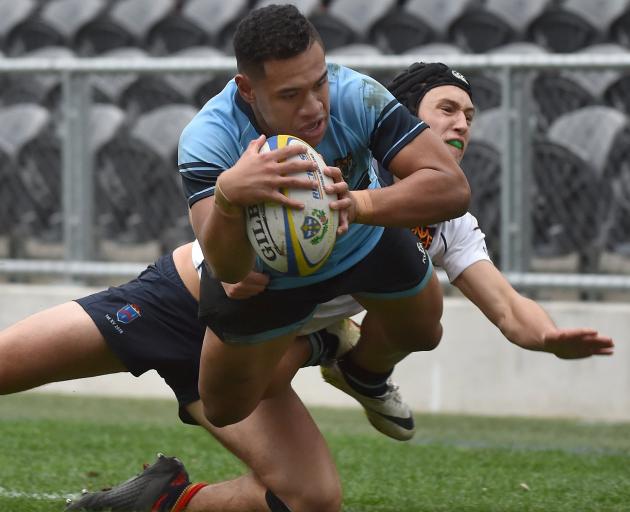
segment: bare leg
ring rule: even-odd
[[[273,397],[261,401],[256,409],[244,421],[221,428],[214,427],[204,418],[202,403],[196,402],[188,406],[188,412],[226,447],[251,469],[252,473],[230,481],[209,485],[195,496],[187,508],[187,512],[241,511],[245,510],[269,512],[264,496],[268,488],[292,510],[303,512],[334,512],[341,509],[341,486],[334,462],[323,438],[305,407],[292,389],[288,387]]]
[[[357,345],[349,354],[353,362],[367,370],[378,373],[384,373],[392,369],[395,364],[412,352],[434,349],[439,343],[442,332],[440,321],[443,307],[441,287],[435,273],[427,285],[418,295],[402,299],[386,300],[368,299],[358,296],[357,299],[368,311],[362,323],[361,337]]]
[[[199,389],[206,417],[216,426],[220,427],[239,422],[248,416],[271,390],[274,372],[281,359],[295,338],[294,334],[287,335],[262,343],[250,345],[235,345],[223,343],[207,328],[201,355],[199,382]]]
[[[0,394],[14,393],[52,382],[127,371],[122,363],[108,347],[100,332],[85,311],[76,302],[68,302],[32,315],[0,332]]]

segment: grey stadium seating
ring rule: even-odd
[[[161,242],[163,250],[169,250],[193,238],[189,226],[188,211],[183,193],[181,189],[181,179],[177,170],[177,152],[179,137],[184,128],[197,112],[196,108],[186,105],[173,104],[161,107],[140,117],[132,128],[130,134],[136,139],[141,141],[156,152],[166,164],[167,172],[159,177],[154,186],[149,192],[151,198],[161,205],[159,212],[151,217],[151,223],[158,224],[157,237]]]
[[[533,20],[528,29],[528,38],[554,52],[567,53],[573,52],[588,46],[606,41],[610,27],[627,7],[627,0],[607,0],[603,1],[585,0],[562,0],[564,1],[551,3],[549,7]]]
[[[587,162],[595,170],[596,178],[590,184],[591,197],[581,202],[581,206],[588,204],[588,210],[595,212],[592,227],[601,239],[600,244],[606,243],[608,249],[630,255],[630,187],[630,121],[625,114],[609,107],[601,106],[593,106],[580,109],[566,114],[557,120],[549,130],[548,138],[569,148]]]
[[[527,27],[531,21],[537,17],[548,4],[549,0],[486,0],[481,3],[471,3],[451,24],[449,28],[449,39],[464,50],[475,53],[481,53],[524,39]]]
[[[82,25],[77,32],[73,43],[77,53],[85,56],[98,55],[116,48],[135,46],[142,48],[146,37],[153,26],[159,23],[161,19],[169,15],[174,8],[174,0],[119,0],[111,3],[107,10],[91,21]]]
[[[450,24],[467,6],[471,0],[453,0],[446,2],[439,0],[409,0],[401,6],[395,8],[375,25],[372,32],[373,41],[387,53],[402,53],[412,48],[438,41],[445,41],[448,28]]]
[[[580,271],[591,272],[598,270],[599,260],[608,237],[614,212],[613,181],[609,176],[608,163],[617,135],[627,123],[626,117],[606,107],[593,106],[567,113],[556,120],[548,130],[547,135],[534,143],[534,155],[532,168],[535,184],[536,202],[532,205],[535,213],[536,239],[542,251],[549,253],[561,253],[574,252],[579,255]]]
[[[469,209],[477,218],[481,228],[487,236],[486,240],[489,252],[495,264],[500,264],[500,216],[496,214],[500,209],[501,181],[501,149],[502,143],[503,115],[500,109],[495,108],[476,114],[473,124],[472,136],[461,166],[468,179],[472,191],[471,202]]]
[[[51,125],[51,116],[45,108],[39,105],[24,103],[0,109],[0,138],[3,150],[11,159],[14,164],[6,177],[9,185],[7,189],[20,198],[15,207],[19,209],[15,218],[20,230],[25,236],[32,236],[41,240],[56,241],[61,240],[61,207],[60,192],[61,174],[59,140]]]

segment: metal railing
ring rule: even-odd
[[[532,244],[531,206],[529,199],[531,184],[531,92],[527,86],[527,73],[545,71],[630,70],[630,54],[590,55],[583,54],[557,55],[496,55],[370,56],[337,56],[329,60],[369,73],[397,71],[418,60],[442,61],[463,72],[494,72],[501,84],[501,140],[497,142],[501,148],[500,247],[500,266],[514,283],[527,287],[544,287],[577,289],[630,290],[630,279],[623,273],[612,275],[531,272]],[[149,58],[126,60],[108,58],[72,59],[0,59],[0,77],[19,74],[45,74],[60,77],[62,97],[60,129],[61,151],[61,196],[63,260],[10,258],[0,259],[0,274],[57,274],[69,276],[133,275],[142,267],[136,263],[94,261],[95,232],[93,223],[95,199],[94,156],[90,147],[89,117],[92,99],[91,77],[95,75],[148,74],[168,74],[233,73],[236,62],[230,57],[216,57],[205,59]]]

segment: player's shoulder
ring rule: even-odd
[[[248,124],[247,118],[240,114],[236,103],[237,87],[232,79],[222,91],[207,102],[182,131],[180,138],[180,158],[185,151],[203,158],[210,149],[209,140],[213,141],[213,145],[227,147],[237,151],[240,146],[241,133]]]
[[[332,63],[328,63],[328,77],[329,81],[331,102],[337,101],[338,105],[330,105],[340,108],[351,106],[372,109],[381,110],[388,104],[394,100],[393,95],[385,87],[372,77],[338,64]]]

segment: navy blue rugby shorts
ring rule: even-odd
[[[202,273],[199,312],[200,317],[220,339],[227,343],[246,344],[260,343],[298,330],[311,318],[317,305],[342,295],[351,294],[373,298],[392,299],[415,295],[425,287],[431,277],[433,269],[430,257],[408,228],[386,228],[374,249],[361,261],[341,274],[321,282],[298,288],[278,290],[267,289],[252,298],[235,300],[227,297],[220,282],[213,278],[204,266]]]
[[[206,326],[198,319],[198,303],[185,287],[175,268],[171,254],[159,258],[136,278],[127,283],[76,300],[93,320],[111,349],[135,377],[154,368],[172,389],[178,401],[180,418],[186,423],[195,423],[184,410],[184,406],[199,399],[198,384],[200,354]]]

